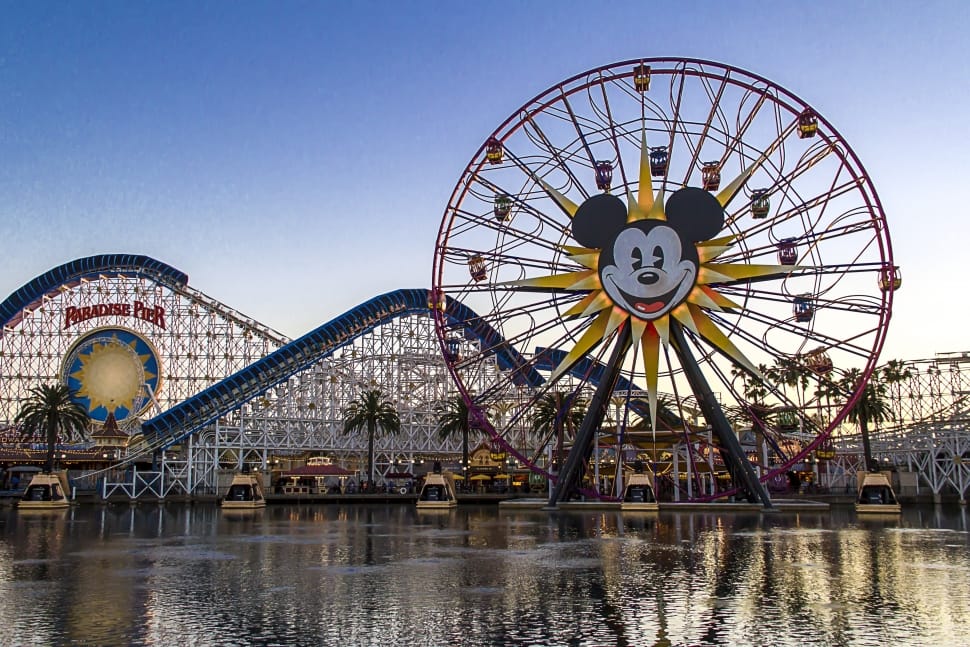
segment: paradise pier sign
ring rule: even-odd
[[[165,330],[165,309],[158,305],[151,306],[137,300],[132,303],[104,303],[81,307],[69,306],[65,309],[64,330],[76,324],[98,317],[114,316],[133,317],[149,322]]]

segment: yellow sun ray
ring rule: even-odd
[[[544,180],[533,175],[533,177],[543,188],[558,204],[570,217],[573,217],[578,209],[578,206],[568,198],[545,182]]]
[[[669,344],[669,317],[662,317],[651,322],[657,331],[661,341],[665,347]]]
[[[632,191],[627,190],[627,196],[628,212],[627,221],[628,223],[644,219],[647,213],[640,210],[639,204]]]
[[[694,305],[688,305],[687,310],[694,323],[693,330],[716,348],[738,363],[742,365],[757,376],[761,377],[760,372],[707,315],[698,307]]]
[[[555,381],[593,348],[603,340],[604,332],[610,321],[612,315],[612,311],[603,311],[589,327],[574,347],[564,358],[550,376],[550,381]]]
[[[725,246],[730,246],[737,240],[737,236],[734,234],[729,234],[719,238],[711,239],[706,241],[702,241],[697,243],[698,248],[710,246],[716,247]]]
[[[794,270],[801,269],[797,266],[775,265],[716,264],[707,264],[699,266],[697,284],[724,283],[755,278],[759,278],[789,274]]]
[[[644,126],[642,130],[640,159],[638,197],[639,212],[642,214],[651,214],[654,204],[651,169],[649,158],[649,149],[647,142],[646,128]]]
[[[592,277],[596,277],[596,284],[600,283],[595,270],[589,269],[568,273],[522,279],[500,283],[497,285],[513,287],[529,287],[548,288],[571,289],[584,289],[578,286]]]
[[[696,287],[703,291],[705,295],[715,303],[716,303],[719,309],[736,309],[741,307],[741,306],[710,287],[706,285],[699,285]]]
[[[631,345],[639,343],[650,322],[648,322],[631,316]]]
[[[620,325],[622,323],[630,318],[628,313],[618,307],[612,307],[610,318],[606,328],[603,332],[603,338],[607,337],[615,331]]]
[[[613,304],[605,292],[600,290],[591,292],[563,313],[563,318],[568,318],[578,316],[589,316],[594,313],[613,306]]]
[[[723,208],[729,203],[740,190],[742,185],[746,182],[751,175],[767,158],[768,152],[766,151],[754,161],[735,178],[730,182],[715,196]]]
[[[579,264],[591,269],[596,270],[598,269],[599,251],[595,251],[584,254],[569,255],[569,258]]]
[[[662,220],[666,221],[666,216],[664,210],[664,191],[663,184],[660,185],[662,186],[658,189],[656,198],[647,217],[649,219]]]
[[[694,320],[690,313],[687,302],[683,302],[671,310],[670,315],[674,317],[679,322],[694,333],[697,333],[696,325]]]
[[[718,246],[702,246],[698,245],[697,250],[700,264],[706,263],[713,260],[732,247],[728,245]]]
[[[713,299],[711,297],[709,293],[703,290],[701,286],[695,285],[692,289],[687,298],[688,303],[692,303],[711,310],[720,311],[721,309],[720,305]]]
[[[599,250],[591,248],[576,246],[566,245],[562,245],[558,247],[563,250],[567,254],[571,256],[576,255],[581,255],[598,252]]]
[[[657,397],[659,378],[659,351],[661,340],[656,328],[652,325],[648,325],[641,339],[641,344],[645,374],[647,382],[648,399],[651,419],[651,430],[656,432]]]

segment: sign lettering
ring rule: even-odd
[[[65,312],[64,330],[76,324],[95,318],[111,316],[132,317],[149,322],[158,327],[165,329],[165,309],[158,305],[151,306],[137,300],[132,303],[104,303],[81,307],[69,306]]]

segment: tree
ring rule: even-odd
[[[435,409],[437,416],[437,430],[439,438],[447,439],[460,434],[462,441],[462,467],[468,467],[469,463],[468,438],[472,428],[472,424],[469,419],[469,409],[462,394],[457,394],[436,404]]]
[[[531,430],[532,434],[543,439],[540,445],[540,449],[554,433],[557,439],[555,461],[558,469],[562,466],[564,440],[567,435],[571,438],[582,422],[586,412],[585,402],[578,398],[575,393],[555,392],[544,394],[535,404],[531,416]]]
[[[900,360],[891,360],[873,371],[859,398],[847,414],[847,419],[859,426],[865,463],[867,470],[876,470],[878,466],[873,459],[869,431],[869,423],[875,424],[877,430],[880,424],[895,419],[888,393],[890,385],[899,383],[911,377],[909,369]],[[840,385],[847,393],[858,387],[863,374],[857,369],[849,369],[840,381]]]
[[[54,470],[56,444],[60,442],[73,442],[85,439],[87,435],[90,419],[84,406],[73,399],[75,394],[65,385],[61,384],[38,385],[30,389],[30,396],[23,401],[21,408],[14,421],[20,428],[20,435],[23,440],[45,440],[47,449],[44,471],[50,473]]]
[[[361,392],[358,398],[350,402],[344,410],[343,433],[348,434],[357,433],[366,430],[368,437],[368,462],[367,471],[369,482],[374,483],[374,438],[379,434],[395,435],[400,432],[400,418],[395,406],[380,389],[369,389]]]

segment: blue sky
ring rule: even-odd
[[[969,2],[838,2],[334,2],[0,2],[0,292],[4,296],[47,269],[81,256],[110,252],[145,253],[190,274],[190,285],[294,338],[376,294],[399,288],[429,286],[435,237],[454,185],[483,140],[520,105],[566,77],[612,62],[648,56],[689,56],[724,62],[769,78],[816,106],[850,143],[873,179],[888,216],[896,257],[904,272],[884,357],[916,358],[968,349],[962,333],[970,308],[961,294],[967,211],[959,206],[967,183],[970,137]]]

